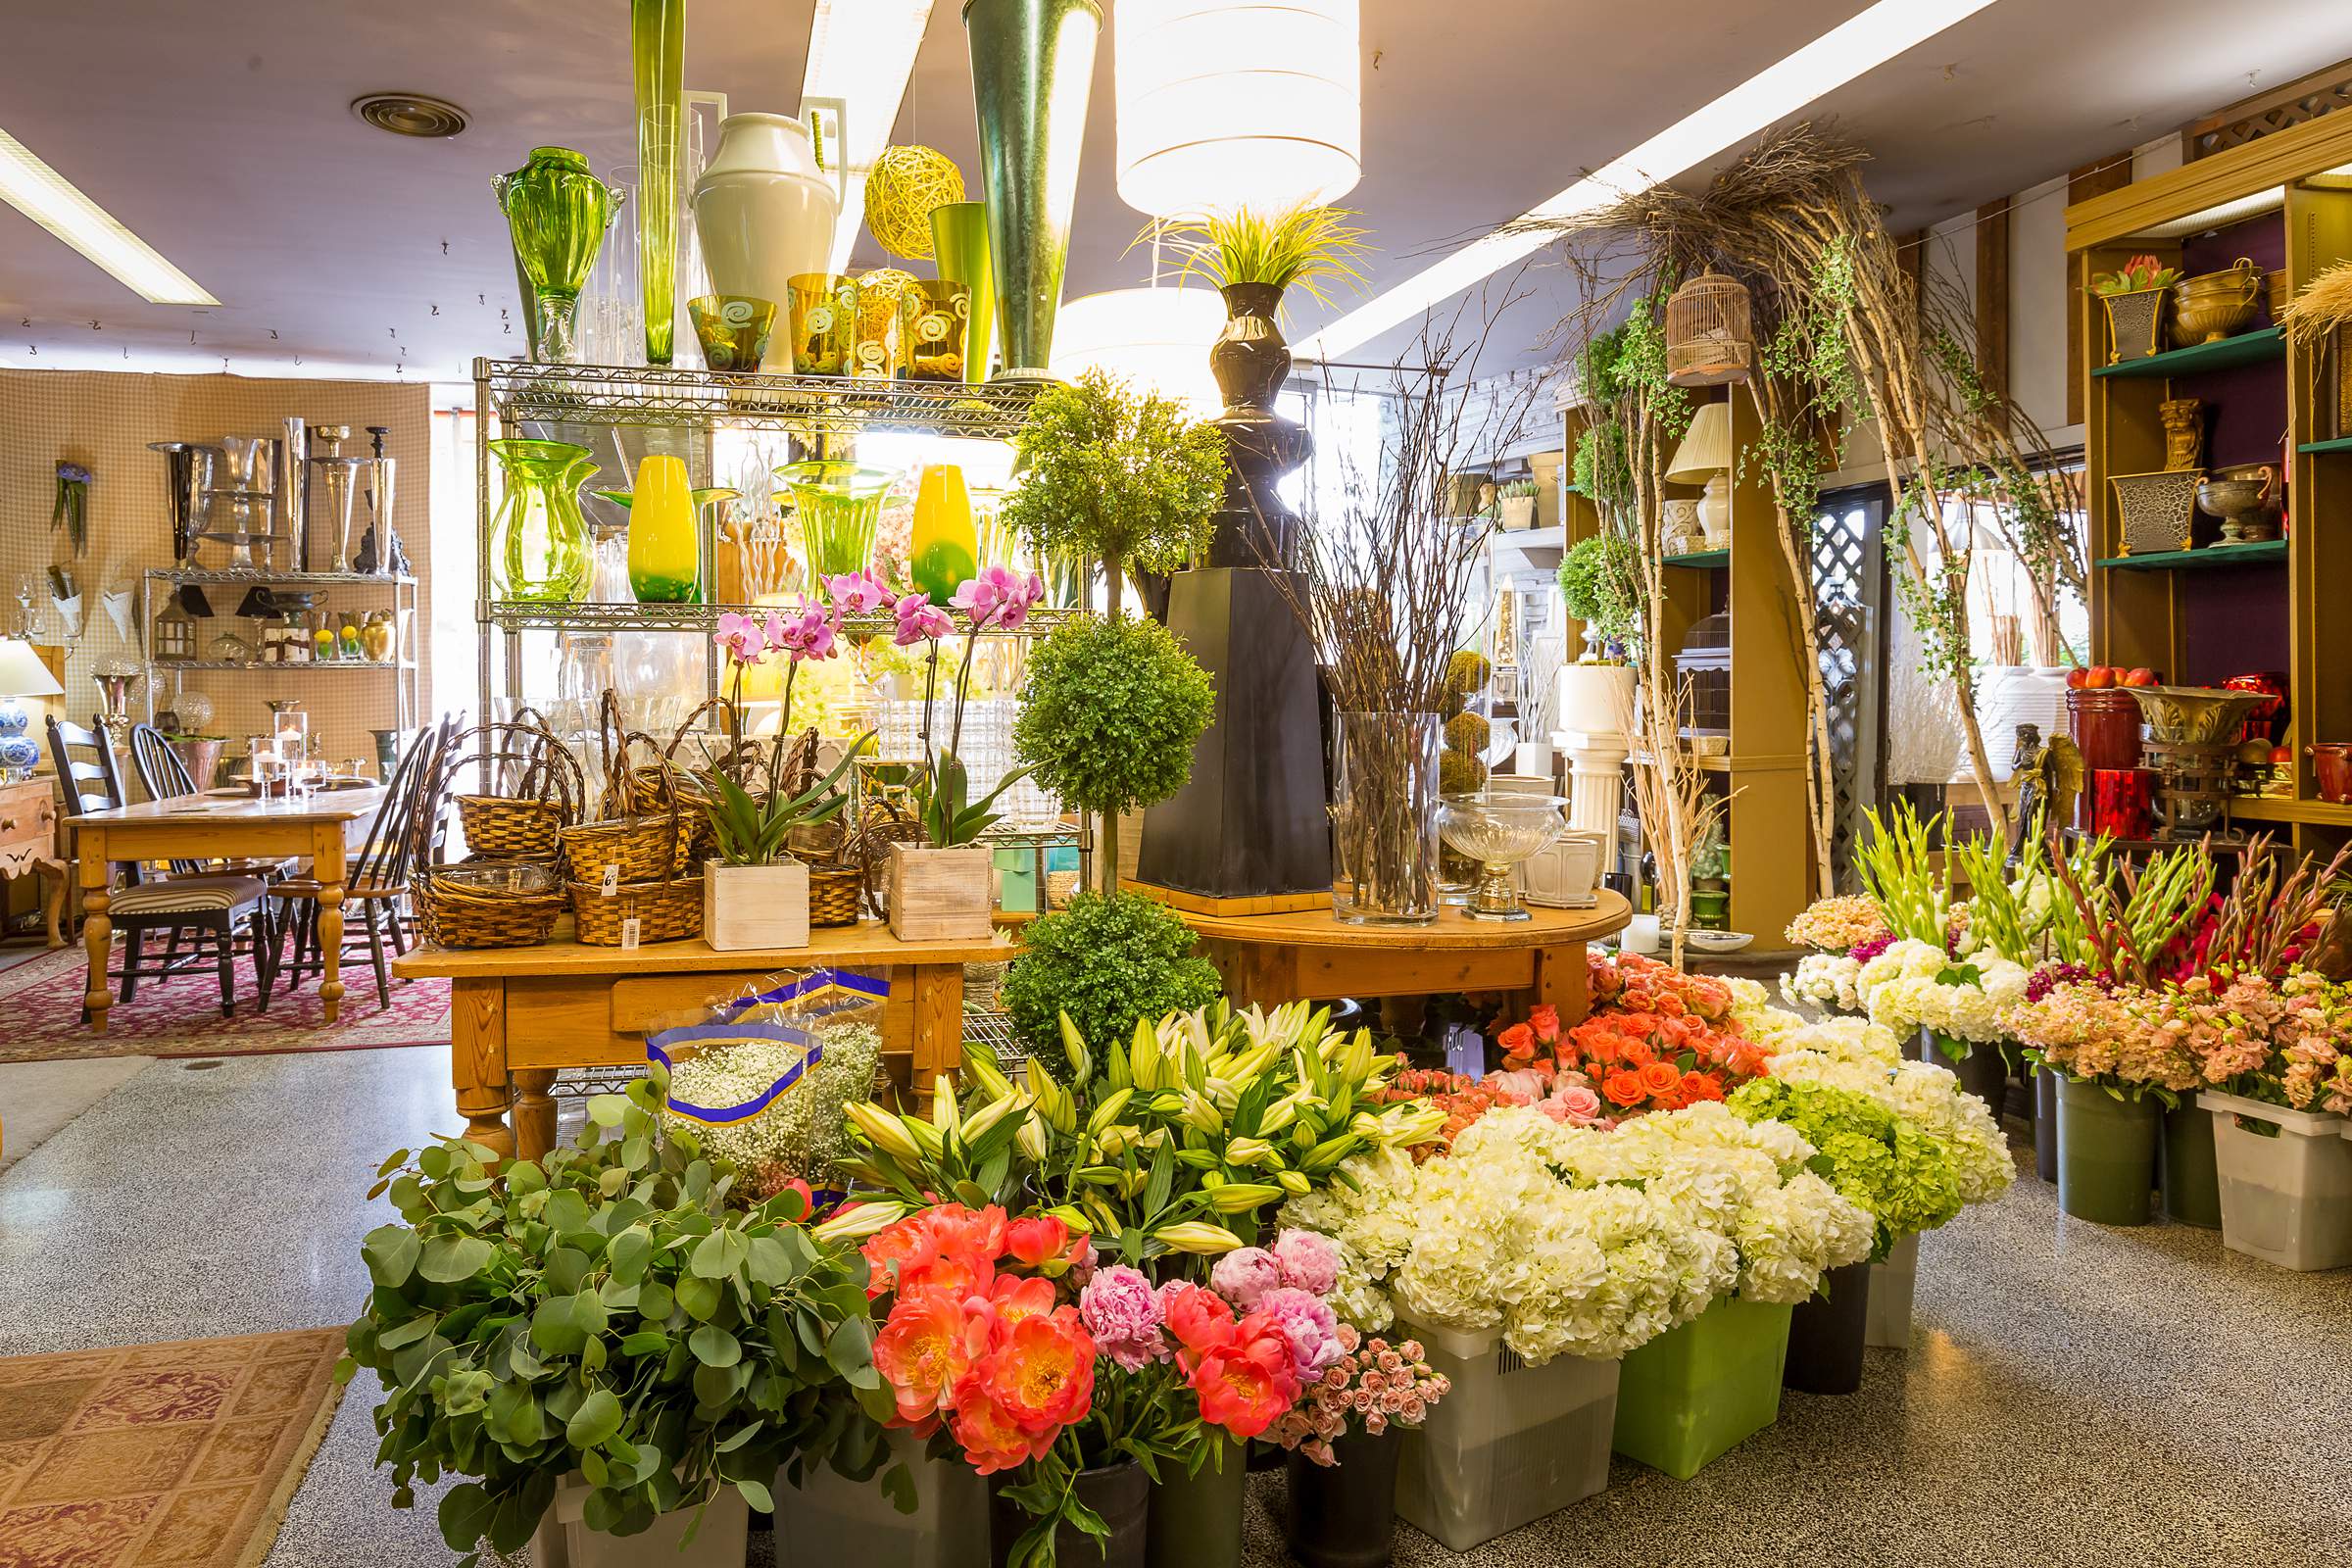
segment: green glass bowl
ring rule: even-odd
[[[687,309],[709,368],[714,371],[752,372],[760,369],[776,320],[779,306],[774,302],[747,296],[715,295],[690,299]]]

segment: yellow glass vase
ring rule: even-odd
[[[643,457],[636,469],[628,525],[628,573],[633,594],[639,603],[693,603],[700,598],[701,555],[695,504],[686,464],[675,456],[656,454]]]
[[[974,513],[962,470],[956,465],[930,465],[921,468],[911,526],[907,573],[913,586],[944,606],[959,585],[978,571],[978,540]]]

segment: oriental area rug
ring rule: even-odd
[[[341,968],[346,991],[337,1024],[326,1025],[316,974],[306,975],[292,993],[274,990],[268,1012],[260,1011],[252,961],[241,955],[234,961],[235,1016],[220,1017],[218,973],[208,965],[164,981],[142,980],[131,1003],[116,1002],[109,1011],[105,1035],[94,1034],[79,1019],[88,969],[84,949],[76,945],[34,956],[0,972],[1,1062],[117,1055],[208,1056],[447,1044],[451,988],[447,979],[393,980],[388,1005],[379,1006],[373,971],[364,957]]]
[[[0,1568],[253,1568],[262,1561],[340,1397],[330,1374],[345,1331],[324,1329],[0,1359]]]

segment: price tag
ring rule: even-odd
[[[621,922],[619,947],[623,951],[631,951],[640,947],[640,920],[636,917],[627,917]]]
[[[601,891],[604,896],[609,898],[616,895],[619,883],[619,868],[617,863],[611,863],[604,867],[601,884]]]

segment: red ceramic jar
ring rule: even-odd
[[[2352,804],[2352,742],[2314,743],[2307,749],[2313,760],[2320,798],[2324,802],[2331,804]]]
[[[2142,718],[2139,705],[2127,689],[2118,688],[2090,689],[2069,689],[2066,696],[2070,735],[2082,755],[2086,775],[2094,778],[2101,772],[2137,770],[2141,760]],[[2086,787],[2076,802],[2076,826],[2093,830],[2093,791]]]

